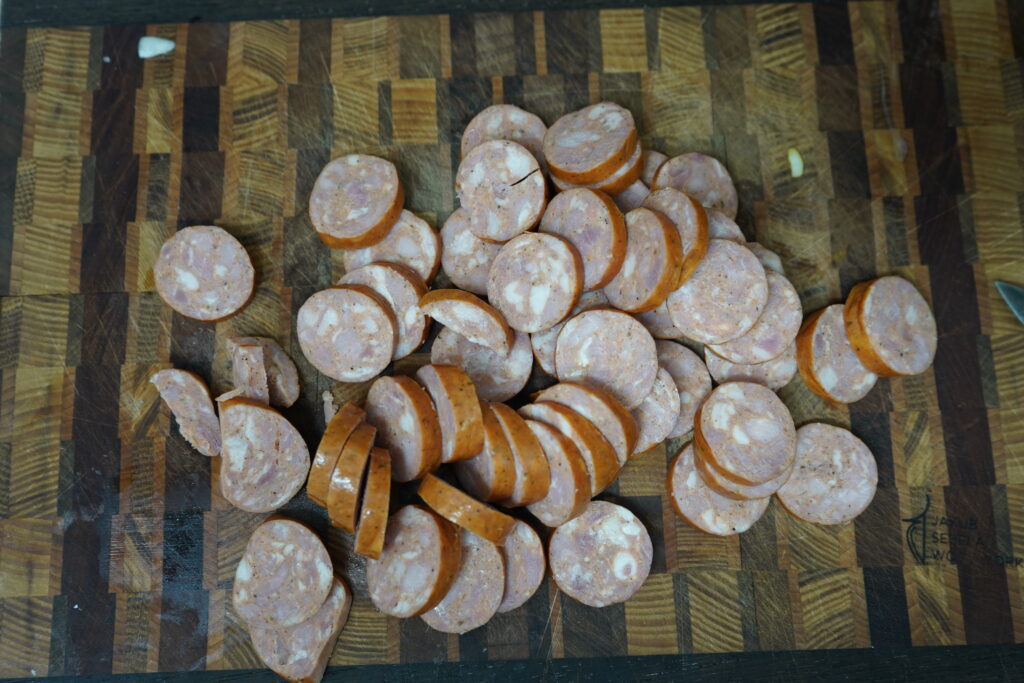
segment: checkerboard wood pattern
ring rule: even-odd
[[[13,676],[247,668],[259,665],[229,601],[234,567],[257,517],[232,509],[217,493],[215,467],[188,447],[147,381],[154,370],[172,365],[198,371],[220,392],[229,383],[225,339],[236,334],[272,335],[290,349],[302,373],[303,399],[288,413],[312,443],[322,426],[321,393],[358,399],[366,386],[334,386],[305,363],[293,334],[294,312],[305,298],[341,275],[341,258],[318,242],[305,212],[312,181],[331,157],[356,150],[394,159],[407,188],[407,206],[436,224],[451,212],[460,131],[476,111],[492,103],[518,103],[550,122],[566,111],[608,98],[633,110],[646,146],[671,154],[698,149],[722,158],[736,179],[745,233],[779,252],[809,311],[840,299],[857,280],[897,272],[916,283],[933,304],[941,336],[935,368],[920,377],[881,381],[868,398],[847,408],[827,407],[796,379],[782,394],[799,422],[819,418],[850,426],[877,454],[881,482],[875,502],[854,524],[837,529],[801,524],[775,504],[749,533],[728,539],[706,537],[675,517],[666,499],[663,480],[675,443],[631,463],[609,495],[638,512],[656,541],[652,576],[632,602],[595,611],[562,597],[548,581],[524,607],[460,638],[432,632],[419,620],[395,621],[376,612],[365,595],[362,563],[303,494],[288,509],[320,530],[358,595],[332,664],[358,664],[1024,641],[1024,332],[994,292],[994,279],[1021,280],[1024,135],[1023,16],[1009,0],[907,0],[820,5],[765,5],[12,30],[0,40],[0,673]],[[178,228],[199,222],[222,225],[244,242],[260,278],[254,300],[240,315],[216,325],[199,324],[172,313],[154,293],[151,267],[161,243]],[[177,50],[140,62],[134,48],[144,34],[171,38]],[[790,147],[801,153],[806,171],[793,179],[787,159]],[[408,371],[427,357],[420,353],[395,370]]]

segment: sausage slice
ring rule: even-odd
[[[512,495],[500,502],[507,507],[515,507],[528,505],[542,499],[547,495],[550,484],[550,473],[547,459],[540,443],[524,419],[508,406],[500,403],[492,403],[487,406],[501,427],[512,452],[516,475]]]
[[[679,392],[671,375],[663,368],[659,368],[652,390],[632,412],[639,429],[639,437],[632,457],[637,457],[663,441],[675,427],[680,414],[680,399]]]
[[[418,494],[429,507],[449,521],[473,533],[494,543],[503,543],[505,538],[511,530],[515,520],[433,475],[427,474],[419,485]]]
[[[431,363],[454,365],[463,369],[473,382],[479,398],[489,401],[506,401],[520,392],[529,379],[533,363],[533,356],[528,335],[516,331],[511,351],[504,355],[472,342],[446,327],[439,333],[431,349]]]
[[[551,537],[549,547],[549,560],[553,578],[562,592],[588,606],[601,607],[626,601],[638,591],[649,574],[653,557],[653,548],[648,531],[636,516],[626,508],[606,501],[592,501],[581,515],[556,529]]]
[[[239,395],[268,406],[270,401],[267,367],[264,356],[264,349],[262,345],[253,344],[251,345],[236,345],[233,354],[232,366],[233,380],[236,387],[243,390]]]
[[[383,549],[379,558],[366,560],[366,581],[370,598],[376,608],[385,614],[401,618],[407,618],[420,615],[436,606],[448,592],[460,565],[462,554],[457,527],[429,510],[415,505],[406,505],[389,518]]]
[[[802,307],[799,295],[786,277],[773,271],[767,271],[766,276],[768,287],[768,298],[759,318],[747,332],[737,338],[721,343],[708,345],[710,351],[734,363],[756,364],[766,362],[781,355],[796,338],[802,322]]]
[[[258,344],[262,346],[266,369],[271,405],[281,408],[287,408],[294,404],[299,397],[300,389],[297,369],[293,360],[282,348],[275,339],[267,337],[235,337],[228,340],[230,346],[249,345]]]
[[[302,436],[290,422],[274,409],[243,398],[234,398],[221,404],[221,459],[220,476],[221,494],[234,506],[249,512],[268,512],[283,506],[297,493],[306,480],[310,467],[310,459],[308,449]]]
[[[590,497],[596,496],[614,481],[620,469],[615,450],[594,424],[573,409],[561,404],[549,401],[539,401],[519,408],[519,413],[526,418],[547,424],[560,432],[576,445],[587,469],[590,485]]]
[[[748,365],[732,363],[716,355],[705,347],[705,361],[707,369],[716,383],[722,384],[731,381],[741,381],[761,384],[773,390],[777,391],[787,385],[797,371],[797,343],[793,343],[778,357],[764,363]]]
[[[469,152],[459,165],[455,182],[455,190],[462,207],[466,208],[470,216],[470,230],[480,239],[493,242],[504,242],[536,225],[546,206],[546,184],[537,159],[523,146],[507,140],[493,140],[480,144]]]
[[[658,368],[655,344],[653,339],[644,327],[631,316],[621,311],[599,309],[582,312],[569,320],[559,334],[556,344],[556,373],[560,381],[577,381],[604,389],[628,409],[636,407],[652,389]]]
[[[780,477],[792,464],[795,454],[795,428],[789,411],[772,390],[759,384],[743,382],[729,382],[714,389],[699,409],[694,426],[694,446],[706,460],[722,474],[742,484],[755,485]]]
[[[172,412],[178,424],[180,433],[197,451],[212,458],[221,452],[221,434],[217,416],[209,390],[203,380],[196,374],[188,371],[176,369],[164,369],[153,374],[150,380]]]
[[[250,538],[235,573],[232,595],[234,608],[252,630],[259,628],[285,628],[297,625],[313,616],[325,602],[335,580],[330,558],[324,545],[316,534],[303,524],[286,518],[273,517],[257,527]]]
[[[504,560],[505,570],[505,584],[503,597],[497,612],[508,612],[524,604],[538,589],[544,577],[546,569],[546,560],[543,545],[536,531],[528,524],[517,520],[511,532],[506,538],[504,545],[500,547]]]
[[[355,553],[373,559],[378,558],[382,550],[389,510],[391,482],[391,462],[389,453],[383,448],[371,448],[365,484],[355,535]]]
[[[723,164],[716,159],[699,153],[687,153],[670,159],[663,163],[655,174],[651,187],[655,190],[665,187],[671,187],[685,193],[700,202],[704,207],[717,210],[732,219],[736,217],[738,206],[737,193],[731,177]]]
[[[312,617],[296,625],[282,629],[254,627],[250,633],[254,649],[269,669],[288,680],[315,683],[322,679],[335,644],[347,620],[352,602],[352,594],[345,582],[340,577],[336,577],[326,600]]]
[[[458,208],[450,215],[441,230],[442,248],[442,265],[445,273],[456,287],[478,295],[487,295],[487,282],[490,266],[503,244],[489,242],[479,239],[470,229],[470,214],[466,208]]]
[[[680,286],[690,278],[705,257],[708,249],[710,237],[707,214],[697,201],[683,193],[671,188],[663,188],[652,191],[644,200],[642,206],[665,215],[674,226],[678,233],[682,255],[682,264],[678,274],[678,279],[673,288]]]
[[[847,430],[823,423],[810,423],[797,430],[796,462],[792,474],[776,494],[779,500],[794,516],[812,523],[829,525],[849,522],[862,512],[873,499],[877,484],[877,466],[872,453],[863,442]]]
[[[439,235],[425,220],[408,210],[402,210],[397,220],[386,234],[382,240],[373,245],[344,251],[341,259],[347,272],[374,262],[390,262],[404,265],[412,269],[424,282],[429,284],[440,266],[441,244]]]
[[[855,351],[865,365],[879,376],[903,376],[921,374],[933,363],[937,345],[937,332],[935,320],[927,302],[911,283],[901,277],[887,276],[856,285],[849,294],[844,312],[844,319],[848,338]]]
[[[501,311],[472,294],[456,289],[440,289],[431,291],[420,298],[419,305],[423,313],[475,344],[486,347],[503,356],[507,356],[514,342],[513,332]]]
[[[512,329],[527,333],[544,331],[562,321],[577,303],[583,286],[583,266],[579,253],[567,240],[555,235],[531,232],[517,236],[503,246],[491,265],[488,281],[488,298],[501,313]]]
[[[338,281],[338,285],[360,285],[368,287],[389,305],[394,314],[397,327],[397,340],[391,357],[396,360],[407,356],[418,348],[425,339],[429,328],[427,319],[419,307],[419,300],[429,290],[421,277],[412,269],[397,263],[380,262],[362,266],[349,271]]]
[[[412,481],[435,469],[441,462],[441,431],[434,405],[425,390],[411,378],[397,375],[380,377],[370,386],[365,405],[367,421],[377,428],[380,445],[390,452],[392,464],[391,471],[393,479],[398,482]]]
[[[540,392],[533,397],[535,403],[551,402],[569,407],[591,422],[613,447],[620,467],[624,466],[628,458],[634,451],[639,435],[638,427],[632,415],[616,400],[609,393],[594,387],[575,382],[561,382]]]
[[[608,177],[623,165],[635,151],[637,140],[636,126],[631,112],[617,104],[609,102],[602,102],[562,116],[547,130],[543,145],[545,160],[552,175],[567,183],[582,184],[598,182]]]
[[[834,403],[852,403],[866,396],[876,384],[878,376],[865,365],[850,343],[844,323],[844,304],[834,304],[811,314],[803,323],[796,341],[796,362],[804,381],[813,392]]]
[[[240,242],[223,229],[215,226],[192,226],[180,230],[163,244],[152,269],[157,293],[172,309],[189,318],[209,322],[217,322],[235,314],[247,304],[254,292],[255,272],[248,254]]]
[[[578,449],[572,441],[556,429],[544,423],[526,419],[527,425],[537,439],[546,458],[550,484],[544,497],[528,505],[527,509],[546,526],[558,527],[582,513],[590,499],[590,482],[586,467]]]
[[[333,287],[313,294],[298,310],[296,334],[301,348],[308,361],[318,370],[329,377],[344,382],[359,382],[371,379],[382,372],[391,361],[395,346],[398,342],[398,329],[395,313],[384,299],[370,288],[363,285],[352,284]]]
[[[768,297],[768,285],[764,269],[753,254],[743,246],[727,240],[710,240],[707,253],[690,278],[668,297],[668,310],[673,323],[690,338],[703,344],[719,344],[741,336],[752,328],[762,313]]]
[[[677,514],[692,526],[706,533],[719,536],[727,536],[743,533],[762,517],[771,499],[739,500],[724,496],[709,487],[696,469],[692,442],[679,452],[669,467],[668,484],[669,497]]]
[[[675,423],[667,438],[676,438],[684,436],[692,430],[697,409],[712,390],[712,384],[708,369],[698,356],[685,346],[674,342],[660,340],[656,342],[659,364],[669,373],[677,388],[680,402],[678,415]]]
[[[674,226],[664,214],[645,208],[639,208],[626,214],[627,238],[626,256],[621,268],[614,278],[605,286],[604,290],[611,304],[621,310],[637,313],[652,310],[666,300],[671,291],[677,287],[683,265],[683,255],[679,234]]]
[[[365,418],[364,410],[350,402],[343,405],[330,419],[314,455],[307,484],[307,495],[314,502],[326,508],[328,490],[330,479],[345,444],[354,430]]]
[[[465,371],[455,365],[425,365],[417,371],[416,377],[430,395],[437,414],[441,437],[441,462],[446,463],[472,458],[480,452],[484,445],[483,424],[480,404],[474,385]]]
[[[459,534],[462,559],[454,580],[443,599],[432,609],[422,614],[421,619],[430,627],[441,632],[462,634],[486,624],[497,611],[503,596],[505,577],[503,557],[495,544],[464,529]]]
[[[309,200],[309,213],[311,221],[322,241],[331,248],[355,249],[370,246],[383,240],[400,215],[404,201],[404,192],[395,167],[390,161],[370,155],[351,154],[330,161],[321,172],[315,182]]]
[[[455,470],[458,478],[464,489],[477,499],[485,501],[501,501],[513,495],[516,477],[515,461],[509,444],[499,421],[485,404],[481,403],[482,432],[484,440],[482,450],[473,457],[455,462]]]
[[[359,511],[359,497],[366,473],[368,460],[378,431],[371,425],[363,423],[358,426],[346,442],[339,456],[329,482],[326,502],[331,524],[349,532],[354,532]]]
[[[464,158],[472,149],[489,140],[509,140],[524,146],[543,166],[543,140],[548,128],[538,116],[513,105],[499,104],[484,108],[471,119],[464,130],[461,140],[461,157]]]

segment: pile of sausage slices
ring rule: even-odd
[[[908,281],[885,276],[855,286],[846,300],[804,317],[801,302],[776,253],[746,239],[735,223],[738,193],[719,161],[696,152],[671,158],[641,147],[631,112],[606,101],[561,117],[549,128],[536,116],[510,104],[488,107],[471,120],[463,136],[455,189],[461,205],[438,232],[404,207],[404,190],[395,165],[384,159],[355,153],[333,160],[320,173],[309,200],[310,220],[325,244],[344,250],[345,274],[336,285],[311,295],[296,313],[296,337],[304,355],[319,372],[341,382],[373,381],[364,405],[331,406],[324,434],[312,458],[300,433],[276,409],[294,404],[300,389],[295,364],[273,339],[232,338],[234,389],[214,400],[202,379],[181,369],[160,370],[152,379],[188,440],[204,455],[220,457],[220,494],[239,509],[262,514],[282,507],[306,485],[309,498],[327,509],[332,524],[354,534],[354,549],[366,557],[369,598],[382,613],[419,618],[441,632],[464,633],[529,600],[548,570],[561,591],[586,605],[601,607],[630,599],[649,576],[652,541],[643,523],[622,505],[597,499],[627,463],[668,438],[693,437],[672,461],[666,485],[678,515],[698,529],[717,536],[744,532],[762,516],[773,494],[792,515],[815,524],[845,524],[865,509],[875,495],[876,461],[863,442],[847,430],[818,422],[797,427],[776,392],[799,371],[808,386],[827,400],[846,404],[864,397],[879,377],[923,373],[936,353],[936,326],[927,302]],[[273,670],[292,680],[319,680],[347,615],[352,596],[317,536],[304,525],[274,514],[256,529],[236,570],[233,599],[259,654]],[[153,270],[158,291],[169,306],[188,317],[215,322],[239,311],[252,295],[255,273],[244,247],[221,227],[197,226],[181,230],[164,244]],[[430,348],[431,362],[410,376],[380,374],[424,344],[433,319],[443,327]],[[523,390],[536,362],[553,380],[517,410],[505,404]],[[392,482],[416,482],[422,504],[393,505]],[[453,288],[430,289],[441,265]]]

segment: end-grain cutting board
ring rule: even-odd
[[[994,293],[993,279],[1023,280],[1024,104],[1019,13],[1004,0],[911,0],[820,5],[772,5],[54,29],[8,30],[0,43],[0,557],[0,676],[248,668],[259,664],[230,605],[230,583],[244,543],[258,519],[221,501],[209,460],[191,452],[146,380],[168,364],[198,370],[220,392],[228,383],[225,339],[236,334],[270,334],[289,347],[302,372],[303,398],[288,414],[312,441],[322,426],[321,394],[359,399],[366,386],[333,386],[306,364],[293,335],[293,314],[306,297],[341,274],[340,257],[319,244],[306,215],[307,194],[318,171],[331,157],[358,150],[395,160],[408,190],[408,207],[434,222],[451,212],[459,133],[473,114],[492,102],[518,103],[550,122],[562,113],[603,98],[633,110],[646,146],[671,154],[698,149],[722,158],[736,179],[746,234],[780,253],[808,311],[841,299],[853,283],[882,272],[909,277],[932,301],[941,334],[935,368],[920,377],[881,381],[868,398],[847,408],[827,407],[796,380],[782,393],[799,423],[817,417],[850,426],[877,454],[880,479],[876,500],[854,524],[836,529],[799,523],[774,504],[751,532],[725,540],[703,536],[676,518],[664,496],[667,451],[654,452],[627,467],[612,494],[642,516],[656,542],[653,573],[635,599],[596,611],[562,597],[548,582],[526,606],[460,638],[432,632],[418,619],[397,622],[376,612],[363,591],[362,565],[303,495],[288,508],[325,534],[337,564],[357,588],[357,600],[331,663],[348,664],[1003,642],[1024,641],[1024,333]],[[221,224],[243,240],[258,270],[259,289],[243,313],[215,326],[186,321],[163,305],[153,290],[151,267],[162,241],[183,225]],[[142,62],[134,54],[143,34],[173,39],[173,53]],[[804,174],[792,177],[788,150],[801,154]]]

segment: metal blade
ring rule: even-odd
[[[995,281],[995,285],[1010,309],[1021,323],[1024,324],[1024,287],[999,281]]]

